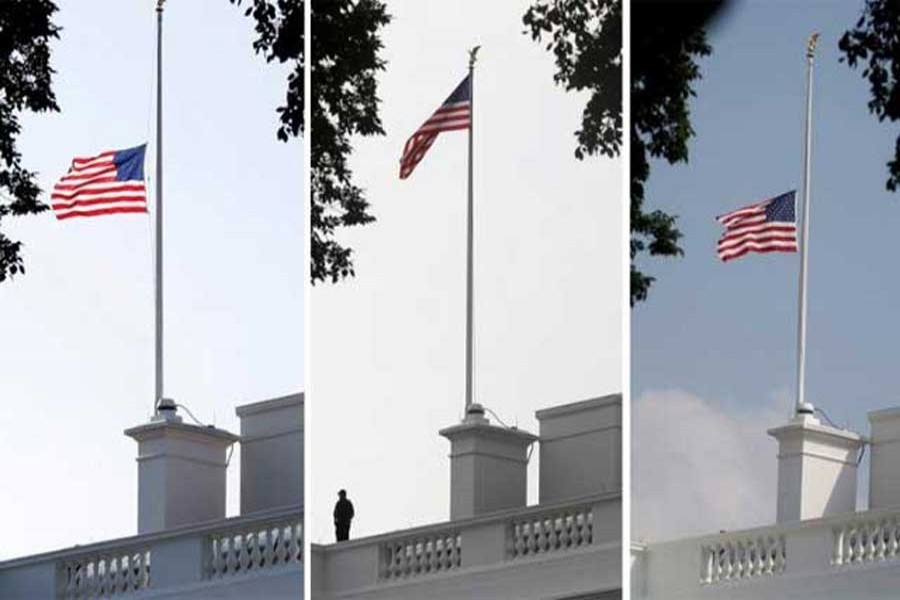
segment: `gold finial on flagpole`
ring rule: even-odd
[[[816,32],[811,34],[808,40],[807,49],[807,58],[813,58],[815,53],[816,45],[820,36],[820,33]]]
[[[474,47],[469,50],[469,68],[473,67],[476,61],[477,55],[480,48],[480,45]]]

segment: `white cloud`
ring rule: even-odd
[[[774,522],[776,498],[776,446],[765,430],[784,422],[788,401],[783,398],[772,398],[753,408],[739,407],[717,400],[708,400],[680,390],[647,391],[633,402],[632,465],[632,537],[637,540],[659,540],[755,526]]]

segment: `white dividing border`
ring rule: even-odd
[[[631,0],[622,0],[622,36],[623,52],[622,75],[623,79],[622,92],[623,135],[622,146],[622,200],[624,208],[622,225],[624,250],[622,254],[622,344],[622,377],[621,381],[622,399],[622,543],[622,597],[626,600],[631,599],[631,334],[630,279],[630,176],[631,172],[630,153],[630,135],[631,117],[630,94],[631,69],[630,52],[631,31],[630,24]]]
[[[310,67],[311,53],[311,0],[305,0],[304,9],[304,77],[303,86],[304,92],[303,173],[305,174],[303,194],[304,208],[303,215],[304,251],[304,388],[309,391],[312,372],[310,367],[311,363],[310,333],[312,325],[311,316],[312,295],[310,258],[311,254],[311,139],[310,135],[311,113],[311,71]],[[303,599],[311,599],[311,573],[310,514],[305,509],[306,499],[311,497],[311,473],[310,414],[310,394],[305,394],[303,409],[304,481],[303,538]]]

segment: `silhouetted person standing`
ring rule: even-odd
[[[342,489],[338,493],[340,499],[336,502],[333,515],[334,519],[336,540],[339,542],[349,540],[349,535],[351,522],[354,516],[354,508],[352,502],[346,498],[346,491]]]

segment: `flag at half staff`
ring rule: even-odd
[[[471,92],[470,77],[466,76],[453,92],[435,112],[406,142],[400,162],[400,179],[406,179],[412,172],[434,142],[439,133],[446,131],[470,129],[471,125]]]
[[[717,217],[718,221],[726,228],[718,243],[717,251],[719,259],[726,261],[738,258],[750,252],[766,253],[771,252],[798,252],[795,201],[795,191],[791,191],[776,197],[744,207]]]
[[[69,172],[54,186],[51,196],[51,204],[58,220],[76,217],[88,217],[122,213],[147,213],[147,201],[144,177],[144,164],[146,144],[130,149],[104,152],[92,157],[82,157],[73,159]]]

